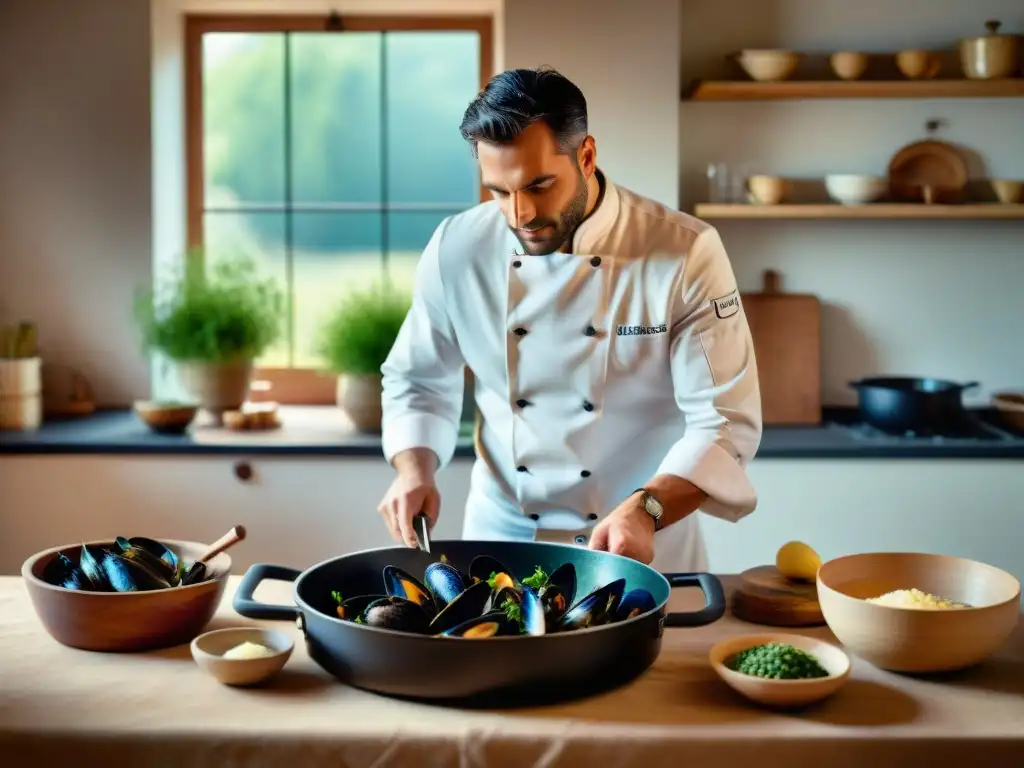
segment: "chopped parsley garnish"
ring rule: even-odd
[[[342,593],[336,590],[331,592],[332,599],[340,605],[343,601]]]
[[[549,578],[545,571],[539,566],[535,566],[535,572],[530,576],[522,580],[522,584],[529,586],[535,590],[539,590],[547,586],[549,582]]]

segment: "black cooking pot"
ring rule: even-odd
[[[572,698],[615,687],[640,675],[654,662],[660,650],[663,627],[694,627],[710,624],[725,615],[726,603],[721,581],[709,573],[662,574],[639,561],[582,547],[549,543],[446,540],[432,543],[431,552],[405,547],[381,548],[338,557],[301,571],[276,565],[254,564],[243,577],[232,604],[237,614],[254,619],[298,620],[310,655],[318,665],[348,685],[393,696],[471,705],[509,706]],[[426,566],[442,555],[454,566],[467,573],[472,558],[483,553],[499,559],[518,580],[530,575],[538,565],[549,574],[566,561],[574,564],[577,576],[576,600],[617,579],[626,579],[626,590],[644,588],[654,597],[656,609],[615,623],[537,636],[524,635],[471,639],[406,633],[339,620],[331,593],[340,590],[345,597],[384,593],[382,569],[389,565],[399,566],[421,580]],[[261,603],[252,599],[257,586],[266,579],[293,581],[294,607]],[[673,587],[701,587],[706,606],[698,611],[666,613],[665,607]]]
[[[903,377],[876,377],[863,379],[848,384],[858,392],[860,416],[866,423],[891,434],[904,434],[910,432],[918,434],[942,434],[962,426],[968,417],[962,403],[962,394],[965,390],[979,386],[978,382],[959,383],[940,379]]]

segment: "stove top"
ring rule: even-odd
[[[1024,442],[1024,435],[1015,433],[979,415],[972,414],[961,423],[948,426],[940,432],[931,431],[922,433],[910,432],[902,434],[890,434],[864,422],[856,421],[845,421],[839,425],[855,439],[877,443],[900,444],[912,443],[923,444],[971,444],[975,443]]]

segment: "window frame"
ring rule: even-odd
[[[225,15],[196,13],[184,15],[185,176],[186,180],[186,237],[189,248],[201,246],[204,240],[205,188],[203,126],[203,35],[214,32],[299,32],[320,31],[329,34],[340,32],[439,31],[473,31],[479,33],[479,74],[481,91],[494,72],[493,19],[488,15],[365,15],[358,14],[302,15]],[[294,405],[328,405],[336,402],[336,377],[315,369],[296,367],[283,368],[259,367],[254,372],[251,400]],[[490,200],[490,194],[481,184],[479,201]],[[467,386],[472,387],[472,377],[467,368],[465,372]]]

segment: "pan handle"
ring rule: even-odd
[[[253,599],[254,592],[261,582],[270,579],[293,582],[301,575],[300,571],[287,567],[269,564],[259,563],[252,565],[244,575],[234,596],[232,607],[240,616],[260,620],[284,620],[295,621],[299,611],[293,606],[279,605],[259,602]]]
[[[665,626],[672,627],[696,627],[710,624],[723,617],[726,610],[726,600],[723,586],[717,577],[709,573],[676,573],[664,575],[672,588],[683,587],[700,587],[705,597],[705,607],[699,610],[690,612],[669,612],[665,618]]]

